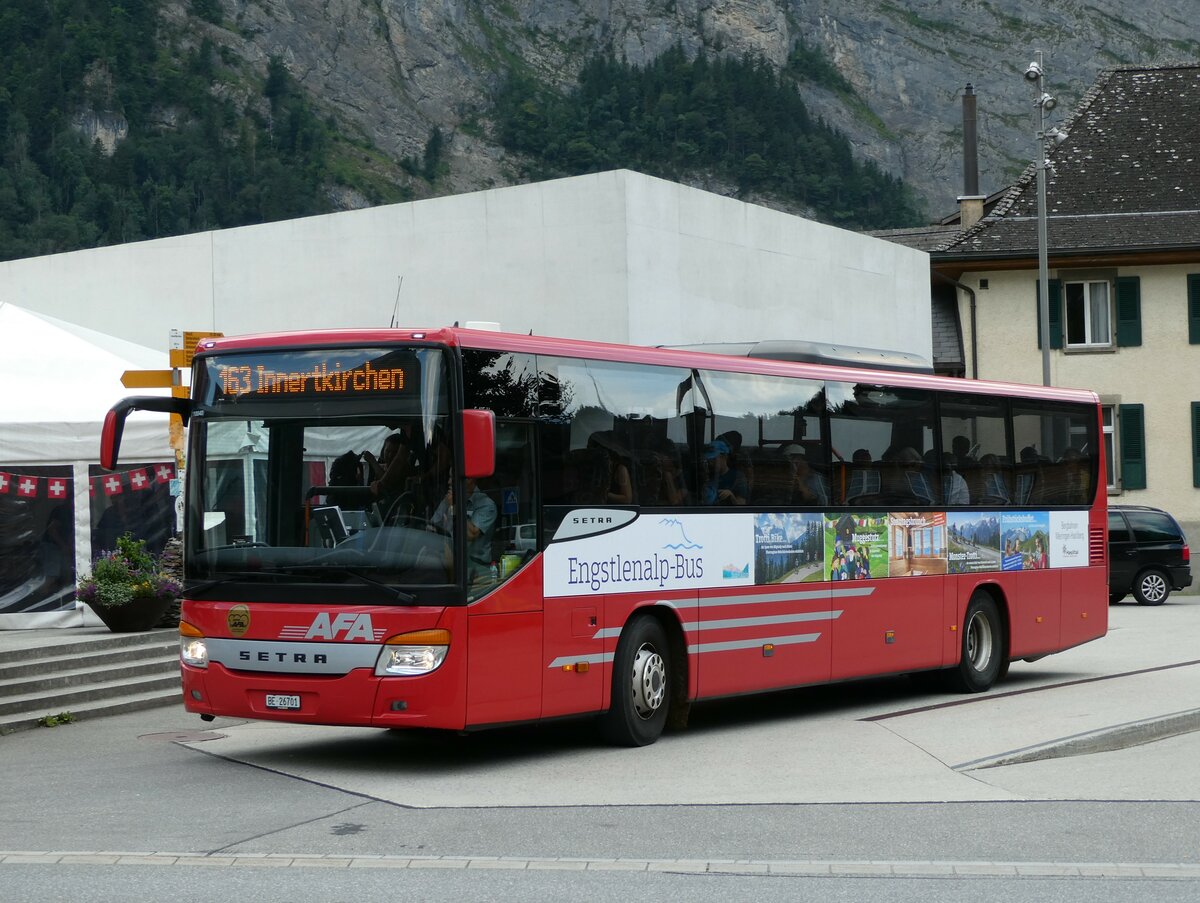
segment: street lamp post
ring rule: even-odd
[[[1039,304],[1039,319],[1042,341],[1042,381],[1045,386],[1051,385],[1050,366],[1050,355],[1051,343],[1049,325],[1048,252],[1046,198],[1046,171],[1049,165],[1046,124],[1046,114],[1056,106],[1056,98],[1044,92],[1043,54],[1037,50],[1035,61],[1029,64],[1025,72],[1025,78],[1033,84],[1035,89],[1035,105],[1038,125],[1037,136],[1037,215],[1039,272],[1038,282]]]

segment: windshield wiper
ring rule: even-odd
[[[368,575],[360,570],[344,567],[338,567],[324,570],[340,571],[369,585],[375,586],[391,592],[398,601],[409,603],[416,602],[416,596]]]
[[[257,570],[253,571],[245,571],[225,572],[222,576],[207,581],[189,584],[185,581],[183,592],[184,596],[191,598],[204,593],[215,587],[240,580],[256,580],[266,577],[287,576],[278,571],[270,570]]]

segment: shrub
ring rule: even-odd
[[[145,540],[135,540],[129,532],[117,540],[117,549],[101,553],[93,563],[91,575],[79,581],[76,592],[77,599],[91,606],[112,607],[124,606],[139,599],[174,599],[180,595],[181,586],[165,572],[160,561],[145,549]]]

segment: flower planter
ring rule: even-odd
[[[148,631],[157,625],[173,601],[170,597],[162,598],[146,597],[136,599],[124,605],[111,607],[99,605],[90,606],[95,613],[111,631],[120,633]]]
[[[93,563],[92,573],[80,580],[76,590],[76,599],[86,604],[112,632],[135,632],[151,630],[164,621],[174,620],[177,625],[179,585],[164,567],[164,561],[145,551],[145,540],[135,540],[129,532],[117,539],[117,548],[100,554]]]

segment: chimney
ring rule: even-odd
[[[960,206],[960,223],[963,230],[969,229],[982,218],[985,197],[979,193],[976,117],[976,99],[972,85],[968,83],[965,88],[963,96],[964,174],[964,192],[958,199]]]

